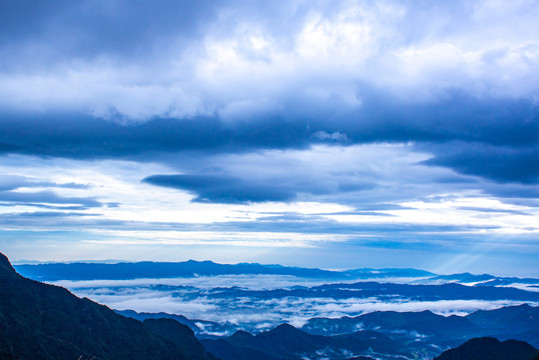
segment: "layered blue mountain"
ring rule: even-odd
[[[443,327],[452,332],[456,328],[483,328],[496,330],[501,329],[507,329],[508,325],[522,330],[539,329],[539,307],[523,304],[518,306],[509,306],[491,310],[479,310],[465,316],[452,315],[448,316],[437,315],[428,310],[420,312],[377,311],[355,317],[344,317],[335,319],[323,318],[313,318],[304,325],[303,329],[312,332],[323,326],[326,333],[337,333],[348,332],[350,326],[373,326],[398,329],[417,329],[425,326],[427,330]],[[445,331],[443,328],[438,331]]]
[[[211,352],[224,360],[250,360],[254,359],[267,360],[282,360],[319,359],[333,359],[337,360],[354,358],[360,355],[370,355],[388,357],[396,360],[410,358],[412,354],[403,349],[399,344],[382,334],[372,331],[360,331],[345,335],[330,336],[312,335],[295,328],[288,324],[282,324],[272,330],[253,335],[247,332],[240,331],[231,336],[216,340],[201,340],[206,348]]]
[[[468,274],[439,275],[416,269],[361,269],[337,271],[255,264],[226,265],[192,260],[178,263],[159,263],[149,262],[108,264],[88,263],[17,265],[17,270],[32,278],[46,281],[75,280],[67,284],[80,295],[103,300],[108,304],[120,304],[119,309],[129,309],[128,304],[155,312],[115,311],[122,315],[139,320],[146,331],[163,342],[181,348],[189,348],[199,355],[203,351],[192,334],[223,359],[333,359],[430,359],[473,338],[489,336],[503,341],[511,339],[527,342],[539,348],[539,307],[529,305],[539,304],[539,292],[533,289],[539,280]],[[369,311],[378,305],[397,309],[412,302],[418,308],[428,308],[429,303],[450,311],[451,304],[491,306],[498,304],[523,304],[487,311],[477,311],[465,316],[442,316],[429,311],[406,312],[388,311]],[[187,316],[162,312],[170,308],[185,309],[204,309]],[[328,318],[332,312],[340,316],[350,304],[358,307],[350,316]],[[300,328],[279,324],[294,320],[294,316],[301,323],[310,317]],[[134,282],[113,282],[100,280],[125,280],[140,279]],[[161,299],[167,304],[160,308]],[[160,282],[159,278],[172,279]],[[89,282],[76,280],[98,280]]]
[[[113,360],[121,359],[204,360],[214,359],[212,355],[207,354],[190,329],[179,323],[175,323],[173,336],[163,336],[162,327],[166,326],[167,331],[171,330],[169,324],[156,323],[150,320],[147,325],[136,320],[124,317],[104,306],[85,298],[79,298],[63,288],[38,282],[23,277],[15,271],[6,257],[0,252],[0,359],[27,360],[88,359]]]
[[[182,315],[174,314],[170,314],[162,312],[156,313],[140,312],[136,312],[132,310],[116,310],[116,312],[124,316],[136,319],[140,321],[144,321],[150,319],[161,319],[165,318],[174,320],[189,327],[197,337],[204,338],[212,338],[229,333],[233,333],[237,330],[237,326],[225,320],[221,323],[197,319],[189,319]]]
[[[147,278],[186,278],[199,276],[234,275],[286,275],[301,278],[336,280],[355,280],[382,279],[386,280],[397,279],[409,279],[409,284],[416,284],[433,285],[452,282],[482,286],[507,286],[513,284],[526,284],[532,287],[539,287],[539,279],[530,278],[500,277],[487,274],[478,275],[467,273],[444,275],[438,275],[427,271],[409,268],[388,268],[380,269],[364,268],[338,271],[313,268],[290,267],[278,265],[264,265],[256,263],[220,264],[209,261],[200,261],[191,260],[183,262],[135,262],[101,263],[84,262],[64,263],[19,264],[14,266],[21,275],[35,280],[46,281],[69,280],[125,280]]]
[[[435,283],[436,282],[448,282],[471,283],[475,283],[480,286],[495,286],[499,285],[522,284],[534,284],[539,285],[539,279],[529,278],[507,277],[498,277],[488,274],[483,274],[459,273],[461,274],[440,275],[434,276],[429,278],[428,281]]]
[[[479,310],[466,316],[444,316],[435,314],[429,311],[415,312],[378,311],[354,317],[344,317],[336,319],[322,318],[312,318],[301,329],[312,334],[329,335],[344,334],[361,329],[375,329],[414,348],[418,344],[428,344],[440,347],[455,346],[470,338],[477,337],[494,336],[500,339],[515,339],[527,341],[533,345],[539,347],[539,308],[525,305],[505,307],[488,311]]]
[[[375,298],[381,301],[394,301],[399,298],[408,301],[470,300],[511,300],[525,302],[539,302],[539,292],[534,292],[508,287],[492,287],[488,286],[480,287],[467,286],[455,283],[436,285],[418,285],[383,283],[368,281],[351,283],[337,283],[308,287],[301,287],[260,290],[245,289],[237,287],[231,287],[225,288],[221,287],[203,291],[204,297],[209,299],[246,298],[256,300],[270,299],[299,298],[307,299],[312,298],[329,298],[337,300],[348,299],[364,299]],[[174,286],[166,286],[162,289],[174,290]]]
[[[539,350],[538,350],[526,342],[514,340],[509,340],[502,342],[495,338],[487,337],[482,338],[474,338],[455,348],[444,351],[441,355],[435,358],[435,360],[539,360]]]
[[[315,296],[324,293],[331,293],[331,297],[341,297],[345,298],[350,297],[365,298],[375,296],[382,296],[393,297],[397,295],[401,297],[405,297],[411,300],[443,300],[482,299],[487,300],[506,299],[510,299],[526,301],[539,301],[539,292],[531,292],[509,287],[474,287],[453,283],[438,285],[417,285],[371,282],[359,282],[348,284],[330,284],[313,287],[305,290],[294,290],[298,292],[303,291],[305,295]]]
[[[317,351],[315,346],[308,347],[305,343],[315,344],[315,339],[327,349],[319,353],[328,359],[343,359],[350,355],[350,348],[330,339],[348,339],[351,334],[355,340],[362,335],[364,340],[368,334],[374,334],[378,345],[382,343],[396,345],[400,349],[405,349],[410,358],[432,358],[440,354],[445,349],[455,347],[472,338],[492,336],[502,340],[515,339],[527,342],[539,348],[539,308],[524,304],[519,306],[512,306],[486,311],[477,311],[466,316],[444,316],[435,314],[429,311],[411,312],[378,311],[354,317],[344,317],[336,319],[322,318],[311,318],[301,329],[294,329],[289,325],[282,325],[271,331],[262,332],[256,336],[244,331],[237,331],[233,336],[225,337],[210,336],[197,326],[223,331],[230,331],[233,327],[232,323],[225,326],[215,323],[199,321],[164,313],[157,314],[128,312],[120,312],[141,320],[162,317],[168,317],[189,325],[209,350],[225,359],[245,359],[250,358],[277,359],[285,353],[261,356],[257,353],[266,351],[264,347],[281,333],[275,329],[285,330],[287,334],[305,340],[309,338],[312,342],[298,341],[302,346],[290,347],[287,351],[314,359],[319,358],[312,353]],[[354,347],[356,355],[378,358],[393,358],[396,354],[394,347],[388,347],[383,351],[366,353]],[[307,337],[304,333],[315,336]],[[343,354],[342,349],[348,349]]]
[[[211,261],[198,261],[190,260],[183,262],[151,262],[95,263],[59,263],[27,264],[15,265],[16,270],[22,275],[37,280],[47,281],[64,280],[123,280],[143,278],[167,278],[203,276],[248,274],[255,275],[287,275],[308,278],[319,278],[342,279],[353,278],[357,279],[366,278],[411,277],[426,277],[436,275],[426,271],[414,269],[371,269],[367,268],[343,271],[332,271],[313,268],[287,267],[279,265],[263,265],[255,263],[241,263],[233,265],[215,263]]]

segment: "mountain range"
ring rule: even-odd
[[[396,342],[384,335],[374,331],[360,331],[344,335],[329,336],[313,335],[295,328],[288,324],[283,324],[271,330],[254,335],[247,332],[239,331],[231,336],[215,340],[207,339],[201,341],[208,350],[224,360],[250,360],[254,359],[265,360],[289,360],[312,359],[349,359],[361,354],[367,354],[388,356],[396,360],[409,358],[412,354],[405,350]]]
[[[539,308],[525,305],[505,307],[488,311],[479,310],[466,316],[444,316],[435,314],[429,311],[411,312],[378,311],[361,315],[356,317],[345,317],[337,319],[319,318],[310,319],[301,329],[313,334],[329,335],[344,334],[360,329],[369,330],[375,330],[390,337],[412,351],[431,355],[442,349],[455,346],[471,338],[477,337],[494,336],[502,340],[511,339],[524,340],[539,348]]]
[[[415,278],[436,276],[434,274],[425,270],[392,268],[384,269],[373,269],[367,268],[341,271],[325,270],[314,268],[289,267],[278,265],[264,265],[256,263],[220,264],[209,261],[200,261],[191,260],[183,262],[130,262],[108,263],[91,263],[85,262],[61,263],[20,264],[14,266],[21,275],[34,279],[44,281],[67,280],[122,280],[142,278],[166,278],[223,275],[255,274],[260,275],[286,275],[299,277],[314,278],[353,279],[370,278],[405,277]]]
[[[354,317],[344,317],[336,319],[324,318],[312,318],[298,330],[289,325],[281,325],[272,330],[253,335],[240,329],[231,336],[212,336],[202,330],[212,329],[216,333],[234,329],[233,323],[226,325],[198,320],[190,320],[182,316],[166,314],[137,313],[133,311],[121,311],[122,314],[142,320],[163,317],[169,317],[190,326],[208,349],[223,359],[249,359],[258,351],[265,353],[267,357],[254,357],[262,359],[282,359],[285,354],[265,348],[273,349],[280,340],[278,334],[286,334],[285,339],[299,338],[288,356],[305,356],[313,358],[313,353],[324,351],[326,356],[331,359],[342,359],[354,352],[358,355],[360,348],[350,345],[362,335],[364,340],[369,334],[377,340],[377,346],[384,348],[384,352],[375,352],[362,354],[380,358],[381,354],[392,356],[408,356],[412,358],[431,358],[439,354],[444,349],[457,346],[474,337],[495,336],[501,340],[512,339],[524,340],[539,348],[539,308],[523,304],[486,311],[480,310],[465,316],[444,316],[435,314],[429,311],[414,312],[377,311]],[[324,344],[322,349],[313,345]],[[406,349],[406,353],[397,350]]]
[[[506,286],[518,284],[539,291],[539,279],[496,276],[488,274],[479,275],[467,273],[440,275],[428,271],[409,268],[385,268],[379,269],[365,268],[346,270],[327,270],[315,268],[307,268],[276,265],[265,265],[257,263],[222,264],[209,261],[200,261],[190,260],[182,262],[128,262],[106,263],[81,262],[65,263],[25,263],[13,265],[15,269],[22,275],[35,280],[46,281],[71,280],[127,280],[147,278],[161,279],[172,278],[191,278],[199,276],[238,275],[271,275],[290,276],[301,278],[350,281],[375,279],[394,282],[406,280],[407,284],[434,285],[449,283],[457,283],[478,286]]]
[[[185,316],[163,313],[139,313],[132,311],[115,311],[86,298],[79,298],[63,288],[28,279],[18,274],[4,255],[0,253],[0,360],[103,359],[138,359],[233,360],[294,360],[298,359],[361,360],[384,360],[429,359],[439,355],[438,360],[527,360],[536,359],[539,335],[539,307],[527,305],[508,306],[493,310],[479,310],[465,316],[442,316],[429,311],[408,312],[376,311],[353,317],[329,318],[310,318],[300,329],[285,323],[269,330],[252,333],[236,329],[233,323],[189,319]],[[538,293],[510,288],[453,284],[433,285],[415,285],[368,282],[331,284],[287,290],[303,292],[308,295],[347,296],[346,292],[357,292],[370,297],[371,292],[434,299],[442,297],[473,298],[480,294],[485,298],[504,296],[532,297]],[[234,288],[207,292],[205,296],[228,296],[238,291],[244,296],[265,297],[258,292]],[[209,337],[208,329],[214,330],[214,334]],[[233,329],[233,335],[222,336]]]
[[[254,335],[240,331],[229,337],[217,340],[203,340],[204,346],[224,360],[294,360],[317,359],[352,360],[372,360],[376,359],[395,360],[420,359],[432,359],[422,354],[407,350],[391,339],[379,333],[371,331],[359,331],[348,335],[330,336],[311,335],[284,323],[273,330]],[[539,360],[539,350],[524,341],[510,340],[501,342],[497,339],[488,337],[470,339],[457,347],[445,351],[434,360]]]

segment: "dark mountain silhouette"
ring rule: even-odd
[[[191,330],[196,331],[192,328],[198,329],[195,322],[200,320],[191,320],[186,317],[182,315],[163,313],[165,312],[154,313],[140,312],[136,312],[132,310],[116,310],[114,311],[123,316],[136,319],[140,321],[143,321],[147,319],[160,319],[164,318],[173,319],[183,324],[188,326]]]
[[[534,307],[527,304],[523,304],[519,306],[513,306],[487,311],[479,310],[466,316],[467,319],[483,329],[488,329],[488,332],[483,332],[484,335],[493,336],[501,340],[516,339],[526,341],[535,347],[539,347],[539,307]]]
[[[132,310],[114,310],[119,314],[128,317],[143,321],[147,319],[160,319],[165,318],[174,320],[189,327],[195,334],[199,338],[213,338],[217,337],[216,333],[220,336],[231,334],[237,330],[236,326],[228,322],[220,323],[196,319],[189,319],[182,315],[170,314],[162,312],[158,313],[136,312]]]
[[[481,274],[479,275],[466,272],[466,273],[453,274],[447,275],[439,275],[435,277],[431,278],[431,280],[440,280],[457,281],[469,283],[472,282],[479,282],[492,280],[496,278],[495,276],[488,274]]]
[[[201,340],[207,349],[224,360],[247,360],[253,359],[282,360],[286,359],[290,360],[307,358],[316,359],[321,358],[346,359],[367,353],[379,353],[393,355],[397,360],[399,356],[409,355],[399,345],[385,335],[372,331],[361,331],[346,335],[330,336],[311,335],[288,324],[282,324],[272,330],[260,333],[256,336],[243,331],[238,331],[232,336],[216,340]]]
[[[139,360],[154,359],[173,360],[190,359],[197,360],[210,359],[190,329],[178,323],[174,327],[173,339],[162,337],[160,327],[152,323],[145,325],[137,320],[123,317],[107,307],[85,298],[78,298],[65,289],[24,278],[15,271],[6,257],[0,253],[0,359],[35,360],[79,359],[111,360],[124,359]]]
[[[439,348],[454,347],[471,338],[489,336],[495,336],[501,339],[513,339],[524,340],[537,347],[539,342],[539,308],[525,305],[505,307],[499,309],[486,311],[478,311],[463,317],[454,315],[448,316],[436,315],[429,311],[417,312],[407,312],[379,311],[354,317],[344,317],[336,319],[322,318],[311,318],[301,329],[309,333],[317,335],[333,335],[350,333],[359,329],[374,330],[390,337],[411,352],[428,356],[439,353]]]
[[[456,348],[445,351],[434,360],[535,360],[539,359],[539,351],[526,342],[514,340],[509,340],[502,342],[495,338],[487,337],[475,338],[468,341]]]
[[[466,318],[482,328],[499,329],[506,329],[509,324],[513,327],[517,327],[522,331],[535,329],[539,328],[539,307],[533,307],[527,304],[523,304],[519,306],[502,307],[502,308],[487,311],[483,310],[478,310],[466,316]]]
[[[320,296],[321,293],[330,293],[332,297],[344,298],[351,297],[359,297],[364,298],[368,297],[385,295],[390,296],[398,295],[413,300],[427,301],[450,300],[460,300],[473,299],[490,300],[511,299],[525,301],[539,301],[539,292],[532,292],[514,288],[482,286],[475,287],[462,285],[455,283],[450,283],[439,285],[418,285],[387,283],[371,282],[360,282],[348,284],[338,283],[328,284],[314,287],[307,289],[313,294],[310,296]]]
[[[147,319],[143,321],[143,324],[154,333],[164,338],[169,340],[178,345],[184,350],[189,359],[198,360],[207,360],[208,358],[205,354],[205,350],[203,346],[193,335],[193,331],[186,326],[173,319],[162,318],[160,319]]]
[[[325,318],[311,318],[301,329],[312,334],[327,335],[343,334],[352,332],[360,328],[366,329],[415,331],[422,334],[433,335],[456,335],[460,334],[468,338],[470,334],[489,333],[504,333],[508,336],[525,331],[539,330],[539,307],[533,307],[527,304],[516,306],[511,306],[493,310],[480,310],[465,316],[444,316],[435,314],[429,311],[413,312],[378,311],[361,315],[356,317],[344,317],[335,319]]]
[[[417,333],[450,333],[457,330],[474,331],[479,328],[468,320],[458,316],[453,315],[447,317],[435,314],[428,310],[420,312],[405,312],[383,311],[378,311],[362,315],[356,318],[358,320],[367,327],[381,327],[387,329],[400,329],[419,332]]]
[[[539,307],[534,307],[527,304],[516,306],[510,306],[488,311],[480,310],[466,316],[444,316],[435,314],[430,311],[413,312],[378,311],[354,317],[328,318],[312,318],[300,329],[313,335],[331,336],[352,333],[362,329],[376,330],[397,339],[417,342],[418,338],[441,345],[455,346],[470,338],[486,336],[494,336],[500,339],[515,339],[527,341],[534,346],[539,347]],[[237,331],[236,325],[229,323],[219,323],[201,320],[192,320],[180,315],[161,313],[138,313],[131,310],[116,311],[125,316],[141,320],[156,318],[172,318],[190,327],[199,338],[215,338],[218,333],[220,337]]]

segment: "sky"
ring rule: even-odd
[[[416,267],[440,273],[487,272],[502,275],[539,276],[539,21],[539,2],[531,0],[425,1],[166,1],[1,1],[0,10],[0,250],[15,261],[138,260],[170,261],[209,260],[225,263],[254,262],[325,268]]]

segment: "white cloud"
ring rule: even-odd
[[[159,48],[160,52],[136,60],[127,56],[101,56],[83,60],[66,56],[53,67],[42,71],[16,72],[0,71],[0,89],[5,95],[0,102],[1,107],[20,111],[77,110],[105,117],[115,114],[138,121],[156,116],[175,117],[189,117],[217,112],[227,119],[278,113],[293,97],[295,102],[309,102],[317,98],[323,108],[330,109],[338,106],[353,109],[362,104],[357,92],[359,83],[382,88],[396,97],[406,93],[407,101],[432,99],[456,88],[481,96],[502,96],[535,98],[538,90],[539,44],[535,35],[539,30],[536,20],[539,10],[534,2],[513,2],[500,5],[491,1],[446,3],[438,8],[434,3],[425,10],[418,2],[386,1],[370,3],[355,1],[341,1],[328,6],[317,2],[300,3],[274,3],[266,6],[287,16],[282,30],[278,23],[247,7],[243,8],[238,3],[224,9],[213,24],[206,24],[198,37],[182,42],[166,34],[156,34],[157,39],[167,38],[168,44]]]

